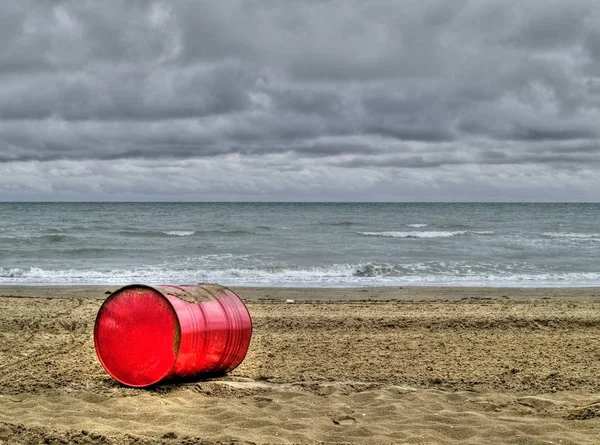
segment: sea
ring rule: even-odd
[[[0,203],[0,283],[13,285],[166,283],[181,284],[208,282],[231,286],[308,287],[408,286],[480,286],[573,287],[600,286],[600,203],[207,203]]]

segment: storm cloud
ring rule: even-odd
[[[0,199],[16,199],[355,200],[600,200],[600,5],[596,0],[483,1],[303,0],[292,2],[270,0],[174,1],[166,2],[126,1],[121,2],[61,1],[0,2]]]

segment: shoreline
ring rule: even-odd
[[[447,301],[499,299],[525,300],[540,299],[566,300],[575,299],[600,300],[600,287],[491,287],[437,286],[393,286],[371,287],[281,287],[251,286],[227,286],[244,300],[253,301],[259,300],[334,301]],[[35,285],[0,285],[0,296],[66,298],[104,298],[123,285]]]

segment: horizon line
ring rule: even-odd
[[[141,200],[121,201],[115,200],[111,201],[107,200],[59,200],[37,201],[16,200],[14,201],[0,201],[0,204],[74,204],[78,203],[85,204],[92,204],[96,203],[101,204],[172,204],[600,204],[600,201],[307,201],[235,201],[231,200],[221,201],[216,200],[196,201],[163,201]]]

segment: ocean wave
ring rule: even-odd
[[[202,236],[218,235],[223,236],[237,236],[254,235],[255,233],[247,230],[227,229],[218,229],[216,230],[198,230],[194,231],[190,230],[124,230],[117,232],[121,235],[135,237],[173,237]]]
[[[119,230],[116,234],[126,237],[134,237],[151,238],[162,237],[169,236],[165,232],[157,230],[130,229],[125,229],[123,230]]]
[[[30,283],[99,283],[129,282],[139,280],[150,283],[165,282],[214,282],[242,284],[269,284],[336,283],[340,283],[360,277],[381,277],[393,272],[395,266],[366,263],[364,264],[337,264],[322,266],[304,267],[282,266],[266,266],[255,268],[232,267],[221,269],[204,269],[200,268],[186,269],[170,266],[145,266],[129,269],[99,270],[86,270],[70,269],[56,270],[33,267],[27,269],[13,268],[0,268],[0,283],[6,283],[15,278]],[[225,255],[213,255],[217,259],[222,260],[227,259]]]
[[[357,224],[356,222],[352,221],[336,221],[332,222],[323,222],[319,224],[321,225],[338,227],[352,226]]]
[[[387,264],[383,264],[365,263],[367,264],[360,265],[356,267],[352,275],[355,277],[382,277],[394,274],[400,271],[397,266]]]
[[[407,227],[416,228],[420,228],[428,226],[428,224],[422,223],[415,223],[411,224],[406,224]]]
[[[191,236],[195,234],[195,231],[185,230],[155,230],[133,229],[125,229],[117,232],[117,234],[125,237],[134,238],[158,238],[178,236],[178,237],[185,236]]]
[[[38,242],[39,241],[53,243],[57,243],[61,242],[66,241],[75,237],[71,235],[53,234],[44,234],[42,235],[32,235],[24,238],[29,240]]]
[[[149,278],[153,271],[150,269],[114,270],[108,271],[65,269],[55,270],[35,267],[25,269],[17,268],[0,268],[0,283],[27,284],[80,284],[125,283],[141,279]]]
[[[265,231],[278,230],[291,230],[291,228],[286,226],[276,226],[262,225],[258,225],[254,227],[259,230]],[[222,230],[217,232],[222,233],[244,234],[248,234],[251,235],[256,233],[253,232],[244,230]]]
[[[181,237],[186,236],[190,236],[195,234],[195,231],[188,231],[178,230],[175,230],[171,231],[163,231],[161,232],[169,236],[177,236]]]
[[[462,230],[460,231],[395,231],[373,232],[356,232],[359,234],[365,236],[401,238],[445,238],[466,235],[489,235],[495,233],[492,231],[470,231]]]
[[[208,230],[196,231],[196,235],[212,235],[216,234],[230,236],[237,236],[254,235],[257,233],[252,231],[239,229],[221,229],[217,230]]]
[[[591,234],[573,233],[551,232],[546,232],[541,235],[548,238],[565,240],[584,241],[589,240],[596,241],[600,241],[600,234],[593,233]]]
[[[0,268],[0,278],[21,278],[25,276],[27,272],[27,271],[22,269],[16,268]]]
[[[16,268],[0,268],[0,284],[126,284],[134,282],[143,282],[147,284],[217,282],[227,286],[260,286],[277,287],[288,286],[311,287],[401,286],[435,286],[439,285],[472,286],[596,286],[600,284],[600,272],[562,272],[538,270],[525,264],[506,265],[496,264],[474,264],[455,262],[437,262],[405,264],[380,264],[370,262],[361,264],[337,264],[309,267],[278,266],[254,268],[235,267],[220,269],[186,269],[152,266],[144,266],[128,269],[100,270],[81,270],[75,269],[53,270],[34,267],[24,269]]]
[[[381,237],[400,238],[430,238],[451,237],[465,234],[467,231],[407,231],[409,232],[401,231],[386,231],[384,232],[358,232],[358,234],[365,236]]]
[[[131,249],[123,247],[106,247],[82,247],[64,248],[60,249],[60,255],[71,259],[76,258],[84,260],[92,258],[96,259],[101,258],[120,258],[124,255],[131,254]],[[140,252],[141,248],[137,250]]]
[[[64,241],[76,237],[72,235],[61,234],[57,233],[42,233],[20,232],[14,233],[0,234],[0,239],[10,240],[39,241],[46,241],[52,243]]]
[[[70,269],[56,270],[33,267],[27,269],[15,268],[0,268],[0,283],[5,284],[122,284],[134,282],[157,283],[183,283],[218,282],[227,285],[289,285],[342,283],[347,278],[351,278],[357,267],[346,265],[336,265],[325,267],[293,268],[285,267],[242,268],[212,269],[185,269],[148,266],[130,269],[98,270],[86,270]]]

